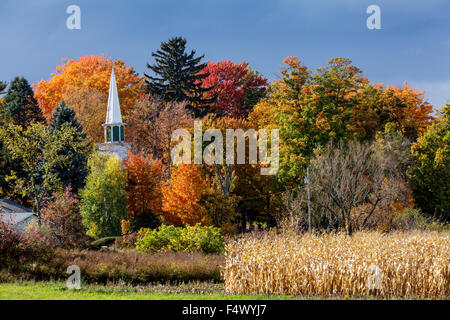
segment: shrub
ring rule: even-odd
[[[21,243],[25,240],[22,234],[15,230],[8,224],[0,220],[0,259],[1,265],[8,264],[9,260],[15,260],[19,252],[18,248]]]
[[[111,245],[118,239],[120,239],[120,237],[106,237],[102,238],[92,242],[91,245],[94,249],[99,249],[103,246],[107,246]]]
[[[223,255],[207,255],[197,252],[180,252],[176,253],[170,252],[165,252],[154,254],[143,254],[135,252],[111,252],[89,251],[79,252],[73,251],[69,252],[65,251],[60,251],[58,255],[61,262],[60,271],[60,277],[66,279],[65,269],[69,265],[74,264],[80,267],[83,280],[89,283],[102,283],[117,282],[121,281],[132,284],[144,284],[154,282],[158,282],[162,283],[173,282],[207,281],[222,282],[220,274],[220,271],[224,264],[224,259]]]
[[[137,231],[132,233],[126,234],[121,237],[116,239],[114,243],[114,246],[120,249],[133,249],[136,247],[136,243],[138,235]]]
[[[395,229],[404,230],[433,230],[437,231],[444,230],[446,226],[436,221],[422,213],[420,209],[405,208],[401,213],[395,216],[392,223],[392,227]]]
[[[103,284],[123,282],[132,285],[154,283],[173,283],[197,281],[222,282],[220,272],[224,264],[224,255],[207,255],[197,252],[180,252],[176,253],[168,252],[153,254],[142,254],[135,252],[116,252],[84,251],[57,249],[48,261],[30,261],[21,268],[13,270],[3,270],[3,264],[0,269],[0,281],[32,280],[36,281],[67,280],[67,266],[76,265],[80,267],[83,282],[94,284]]]
[[[38,233],[30,232],[27,234],[23,234],[14,229],[8,224],[0,220],[0,269],[15,271],[22,270],[35,262],[43,262],[45,263],[51,259],[53,253],[51,249],[42,237]]]
[[[82,223],[79,207],[79,200],[71,191],[71,187],[67,187],[64,193],[58,193],[54,195],[55,199],[52,201],[46,204],[41,213],[41,225],[37,227],[39,232],[46,238],[53,247],[68,248],[85,247],[87,243],[87,238],[84,227]]]
[[[138,251],[145,252],[158,252],[166,250],[170,250],[175,252],[182,251],[199,251],[205,253],[223,253],[225,244],[224,237],[220,234],[220,229],[210,226],[206,227],[198,225],[183,228],[170,225],[162,225],[157,229],[152,230],[146,229],[141,229],[138,234],[138,238],[136,242],[136,247]]]

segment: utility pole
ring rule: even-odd
[[[308,207],[308,229],[310,235],[312,233],[311,224],[311,217],[310,200],[310,187],[309,170],[309,165],[307,168],[307,179],[306,177],[307,183],[307,189]]]

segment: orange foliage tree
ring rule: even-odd
[[[101,114],[105,119],[107,101],[111,72],[113,65],[116,75],[119,97],[123,114],[126,118],[138,98],[144,91],[143,82],[145,81],[134,71],[133,67],[127,67],[124,61],[118,60],[113,60],[102,55],[97,56],[93,55],[79,57],[76,59],[63,59],[64,64],[56,66],[56,72],[51,74],[52,77],[48,80],[42,80],[35,84],[35,96],[45,117],[49,119],[55,106],[59,104],[61,100],[70,101],[74,105],[70,105],[78,112],[77,116],[81,119],[92,116],[91,114],[83,115],[94,111],[85,109],[86,105],[71,97],[80,92],[90,92],[99,93],[103,96],[102,107],[94,112]]]
[[[210,225],[211,221],[201,203],[202,197],[208,192],[209,180],[200,165],[194,165],[180,164],[174,171],[171,179],[168,185],[163,186],[162,192],[163,194],[163,219],[165,223],[181,226],[185,224],[192,225],[199,223],[203,225]]]
[[[423,134],[434,119],[434,118],[431,114],[433,110],[433,106],[424,100],[424,92],[416,90],[405,83],[402,88],[388,86],[384,92],[384,105],[388,110],[388,112],[391,116],[390,120],[402,133],[406,137],[412,141],[415,141]]]
[[[127,194],[127,198],[128,214],[134,219],[139,218],[143,219],[145,215],[152,216],[156,218],[160,216],[162,208],[162,195],[161,188],[162,174],[161,161],[155,160],[149,156],[134,154],[129,150],[129,159],[124,161],[125,168],[127,172],[127,184],[126,188]]]

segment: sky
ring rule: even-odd
[[[238,63],[245,61],[271,81],[278,78],[283,59],[288,56],[297,56],[311,71],[326,64],[331,57],[348,57],[373,82],[402,86],[405,82],[419,90],[425,91],[425,99],[440,109],[450,98],[450,0],[212,0],[0,0],[0,80],[9,81],[16,75],[25,76],[31,84],[48,78],[63,58],[76,58],[83,55],[98,54],[123,60],[141,74],[146,71],[146,62],[154,63],[150,53],[159,48],[161,42],[175,36],[181,36],[187,39],[188,47],[205,56],[205,61],[217,61],[228,60]],[[69,30],[65,24],[69,15],[65,12],[69,5],[78,5],[81,10],[81,30]],[[366,27],[366,21],[370,15],[365,12],[369,5],[378,5],[381,10],[381,30],[371,30]]]

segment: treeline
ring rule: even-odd
[[[311,196],[311,222],[315,228],[336,229],[391,228],[397,217],[418,207],[426,216],[449,221],[450,193],[449,106],[444,106],[437,118],[432,115],[433,109],[420,92],[406,85],[400,88],[371,83],[348,58],[334,58],[324,67],[311,71],[295,57],[285,58],[280,77],[272,84],[245,62],[203,62],[204,57],[186,49],[186,39],[172,38],[153,53],[154,64],[148,64],[148,72],[141,76],[122,61],[108,59],[103,56],[87,56],[65,61],[48,80],[39,81],[33,90],[24,78],[14,78],[0,102],[0,191],[3,196],[35,208],[36,212],[59,199],[72,199],[64,191],[70,188],[72,194],[81,198],[78,204],[83,225],[92,237],[119,235],[124,221],[129,222],[133,231],[163,223],[179,226],[200,224],[221,227],[226,233],[245,229],[249,223],[259,222],[271,226],[289,223],[305,230],[308,224],[305,177],[309,167]],[[193,119],[202,119],[203,129],[280,129],[280,170],[276,176],[261,176],[259,165],[171,165],[171,133],[178,128],[193,130]],[[102,124],[105,118],[110,73],[113,66],[116,74],[122,111],[127,125],[126,139],[133,144],[129,159],[122,164],[117,159],[98,154],[95,146],[103,140]],[[0,91],[7,88],[2,82]]]

